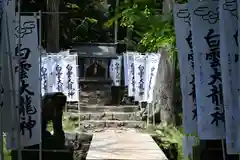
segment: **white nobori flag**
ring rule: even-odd
[[[197,2],[191,4],[191,19],[192,37],[192,41],[194,56],[194,63],[196,91],[197,112],[197,116],[198,134],[201,139],[206,140],[210,140],[225,139],[225,123],[222,92],[221,70],[220,59],[220,48],[219,21],[218,2],[203,2]]]
[[[153,101],[153,91],[154,87],[156,84],[156,78],[159,64],[161,56],[161,54],[150,53],[146,58],[145,76],[145,80],[144,86],[145,84],[144,97],[144,101],[149,102],[147,103],[152,103]]]
[[[122,56],[118,56],[118,58],[116,59],[111,60],[110,71],[111,71],[110,74],[111,79],[112,77],[113,82],[113,86],[121,86],[121,76],[122,60]]]
[[[49,86],[50,82],[49,80],[51,73],[51,72],[48,66],[50,64],[49,61],[50,61],[49,57],[45,56],[42,56],[41,59],[41,71],[40,69],[41,73],[41,94],[43,95],[50,92],[51,88],[50,90],[50,84]]]
[[[193,52],[192,39],[192,35],[190,21],[190,14],[188,10],[188,4],[175,4],[174,7],[174,15],[175,25],[176,37],[178,53],[180,70],[181,88],[182,97],[183,117],[183,121],[184,133],[186,134],[190,134],[197,133],[197,116],[196,99],[195,86],[194,63]]]
[[[112,60],[110,61],[109,70],[109,75],[112,80],[113,80],[114,76],[114,61]]]
[[[236,154],[240,152],[240,128],[239,123],[240,119],[239,112],[240,114],[239,101],[239,74],[240,76],[239,67],[239,60],[238,35],[238,24],[237,5],[237,1],[227,0],[223,0],[219,2],[219,10],[220,14],[218,15],[222,18],[219,19],[220,35],[220,57],[222,78],[223,94],[225,114],[226,141],[227,153],[232,154]]]
[[[135,73],[134,69],[135,71],[134,62],[134,56],[139,54],[136,52],[129,52],[127,53],[128,61],[128,96],[130,97],[134,97],[135,93],[135,80],[134,71]]]
[[[123,63],[124,67],[123,65],[124,71],[124,86],[128,86],[128,57],[126,53],[124,53],[123,56]]]
[[[76,53],[75,55],[68,55],[63,57],[63,65],[62,67],[66,69],[63,80],[63,92],[67,97],[67,101],[70,102],[78,102],[79,100],[79,90],[77,68],[77,57]]]
[[[145,78],[145,72],[146,60],[146,56],[144,55],[136,55],[134,58],[134,69],[135,85],[135,93],[134,95],[135,101],[140,101],[138,102],[144,101],[145,83],[144,85],[145,81],[144,82]]]
[[[63,57],[65,56],[59,55],[50,55],[53,57],[51,57],[53,61],[52,66],[52,71],[51,73],[53,81],[52,86],[52,92],[64,92],[64,85],[63,87],[64,75],[65,75],[67,70],[66,69],[64,66],[64,61]]]
[[[20,97],[21,95],[20,102],[20,128],[21,146],[29,146],[41,143],[41,124],[40,120],[41,112],[41,100],[40,72],[40,53],[38,47],[38,30],[37,21],[36,17],[32,16],[21,16],[21,26],[16,26],[16,39],[21,38],[21,45],[16,47],[16,51],[20,46],[20,53],[16,53],[20,58],[20,66],[15,66],[17,67],[16,78],[19,74],[20,84]],[[8,148],[16,148],[16,130],[7,133],[7,144]],[[18,36],[18,28],[21,27],[21,33],[19,38]]]
[[[69,52],[65,51],[61,51],[63,52],[60,52],[56,55],[49,55],[42,57],[41,77],[42,81],[42,95],[46,94],[44,93],[63,92],[67,97],[67,101],[76,102],[79,100],[79,90],[77,69],[77,55],[69,54],[65,54]]]

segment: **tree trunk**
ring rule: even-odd
[[[175,125],[176,124],[175,119],[175,102],[174,98],[175,98],[174,94],[175,86],[175,69],[174,65],[176,64],[171,63],[168,54],[166,50],[162,50],[162,57],[161,55],[162,60],[161,64],[162,66],[162,70],[160,76],[160,84],[159,82],[160,87],[159,91],[160,95],[160,114],[161,122],[165,122],[166,123]]]
[[[163,69],[164,69],[163,73],[165,77],[165,78],[161,79],[163,80],[161,84],[160,82],[160,106],[160,116],[161,122],[165,122],[166,123],[175,125],[176,123],[175,109],[176,105],[175,95],[176,81],[176,55],[173,55],[172,60],[170,60],[170,58],[168,55],[168,51],[167,47],[165,51],[165,49],[162,50],[162,54],[165,54],[166,58],[163,63],[164,63]],[[163,0],[163,14],[165,19],[167,20],[170,18],[173,7],[173,0]]]
[[[60,0],[47,0],[47,12],[56,12],[52,14],[47,14],[47,27],[45,28],[48,28],[47,33],[47,52],[55,53],[59,52],[59,13],[58,15],[59,10]]]

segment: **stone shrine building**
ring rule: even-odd
[[[116,59],[118,55],[116,53],[116,45],[107,43],[74,43],[71,50],[72,53],[76,53],[77,51],[78,57],[79,83],[80,87],[79,100],[80,106],[95,105],[106,105],[111,103],[112,97],[111,90],[112,80],[110,77],[109,68],[111,59]]]

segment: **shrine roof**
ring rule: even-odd
[[[117,45],[113,43],[74,43],[72,46],[72,50],[71,48],[70,52],[77,52],[78,56],[81,58],[106,58],[113,59],[117,58],[118,54],[116,53],[116,49]]]

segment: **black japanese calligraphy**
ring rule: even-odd
[[[219,21],[219,15],[218,8],[217,6],[215,10],[210,9],[208,6],[202,6],[198,7],[198,8],[194,10],[194,15],[199,16],[204,20],[208,22],[209,24],[213,24],[217,23],[218,19]]]
[[[63,73],[62,71],[62,67],[59,65],[57,65],[56,68],[57,84],[57,88],[56,88],[58,92],[62,92],[63,90],[63,86],[62,79],[61,78],[63,77],[61,77]]]
[[[18,39],[20,35],[20,38],[22,38],[26,35],[28,35],[32,33],[34,28],[36,28],[35,22],[33,21],[28,21],[24,22],[22,26],[18,25],[15,29],[15,35]]]
[[[8,5],[14,0],[7,0],[6,3]]]
[[[187,23],[190,27],[190,14],[188,10],[189,9],[179,9],[179,11],[177,13],[177,17],[179,18],[183,18],[185,23]]]
[[[197,120],[197,109],[196,107],[193,111],[192,109],[193,116],[192,120],[196,120],[195,119]],[[195,103],[195,105],[196,105],[196,104]]]
[[[192,96],[192,99],[194,103],[196,101],[196,97],[195,84],[195,76],[193,74],[191,75],[192,79],[189,83],[192,87],[192,88],[191,92],[187,95]]]
[[[229,11],[234,17],[238,18],[237,11],[237,1],[235,0],[226,0],[224,4],[223,5],[223,9]]]
[[[145,67],[143,65],[139,65],[138,68],[139,71],[138,74],[140,78],[139,83],[138,81],[139,94],[140,96],[144,95],[144,77]]]
[[[233,36],[236,44],[238,47],[238,32],[237,30]]]
[[[210,76],[212,80],[207,84],[212,85],[213,85],[218,82],[221,83],[221,79],[222,81],[221,76],[221,71],[220,73],[219,68],[216,68],[212,67],[214,72],[213,72],[212,76],[211,74]]]
[[[220,106],[223,102],[222,93],[222,85],[220,84],[218,85],[212,85],[211,92],[208,96],[207,94],[207,97],[212,99],[212,103],[216,105],[216,106]]]
[[[210,67],[212,68],[213,72],[210,76],[210,80],[207,84],[211,86],[210,93],[206,97],[211,99],[211,101],[214,105],[215,106],[214,111],[215,112],[210,114],[213,118],[212,123],[210,124],[214,124],[217,126],[219,125],[219,121],[223,122],[224,124],[224,111],[222,105],[223,107],[223,97],[221,73],[220,66],[220,41],[220,35],[217,33],[216,33],[214,29],[209,29],[209,30],[206,36],[204,37],[209,48],[209,53],[206,53],[206,60],[209,61],[210,61]]]
[[[37,113],[37,109],[35,107],[32,103],[32,96],[36,95],[35,94],[34,91],[31,90],[31,87],[29,83],[28,82],[28,72],[31,70],[32,66],[28,61],[30,57],[31,53],[30,49],[28,48],[22,48],[22,45],[15,47],[15,55],[19,57],[20,57],[20,62],[19,66],[17,66],[15,71],[19,73],[20,85],[20,105],[19,109],[20,119],[20,128],[22,135],[25,135],[25,131],[26,129],[29,133],[29,138],[32,138],[32,130],[35,126],[36,125],[36,121],[32,119],[32,116],[36,114]],[[28,117],[28,119],[25,118]]]
[[[77,89],[73,88],[74,81],[73,83],[72,79],[73,71],[72,73],[73,67],[72,66],[68,64],[66,68],[67,69],[67,73],[66,73],[68,78],[67,85],[68,92],[68,96],[71,97],[75,95],[75,90]]]
[[[155,67],[152,67],[151,69],[150,78],[148,86],[148,91],[147,95],[148,93],[147,97],[150,97],[150,90],[153,88],[151,88],[153,76],[154,75],[153,72],[155,71]]]
[[[119,73],[120,69],[120,65],[117,61],[115,64],[116,80],[116,84],[117,82],[119,85],[120,81],[120,71]]]
[[[22,136],[23,135],[25,135],[25,129],[28,130],[29,136],[29,138],[32,138],[32,130],[35,126],[36,125],[36,121],[32,119],[32,118],[31,116],[27,116],[27,121],[25,115],[24,117],[21,117],[20,128]]]
[[[190,79],[189,84],[191,87],[192,88],[190,93],[187,94],[192,97],[192,102],[193,102],[195,107],[194,107],[192,111],[193,115],[193,119],[192,117],[193,120],[197,118],[196,113],[197,115],[196,104],[196,97],[195,82],[195,76],[193,72],[191,75],[191,81]],[[190,66],[188,66],[192,68],[193,71],[194,69],[194,61],[193,52],[192,37],[192,33],[190,30],[189,33],[186,39],[184,40],[186,40],[189,47],[190,51],[188,54],[188,62]]]
[[[236,31],[234,35],[233,34],[234,40],[237,46],[239,46],[238,39],[238,31]],[[234,59],[235,57],[234,62],[238,62],[239,60],[239,53],[236,53]]]
[[[133,87],[132,86],[132,91],[134,94],[135,90],[135,82],[134,69],[134,63],[131,63],[130,68],[131,66],[131,76],[132,74],[131,79],[131,83]]]
[[[219,125],[219,121],[222,121],[224,123],[225,122],[224,113],[223,111],[217,111],[213,113],[210,115],[214,118],[213,119],[211,123],[212,124],[216,123],[215,124],[217,127]]]
[[[47,68],[41,67],[41,78],[44,91],[46,94],[48,91],[48,80],[47,76],[48,76],[47,72],[48,72]]]
[[[192,33],[190,30],[188,37],[187,36],[186,40],[190,49],[190,52],[188,54],[188,61],[189,61],[193,70],[194,66],[194,60],[193,53],[192,38]]]

